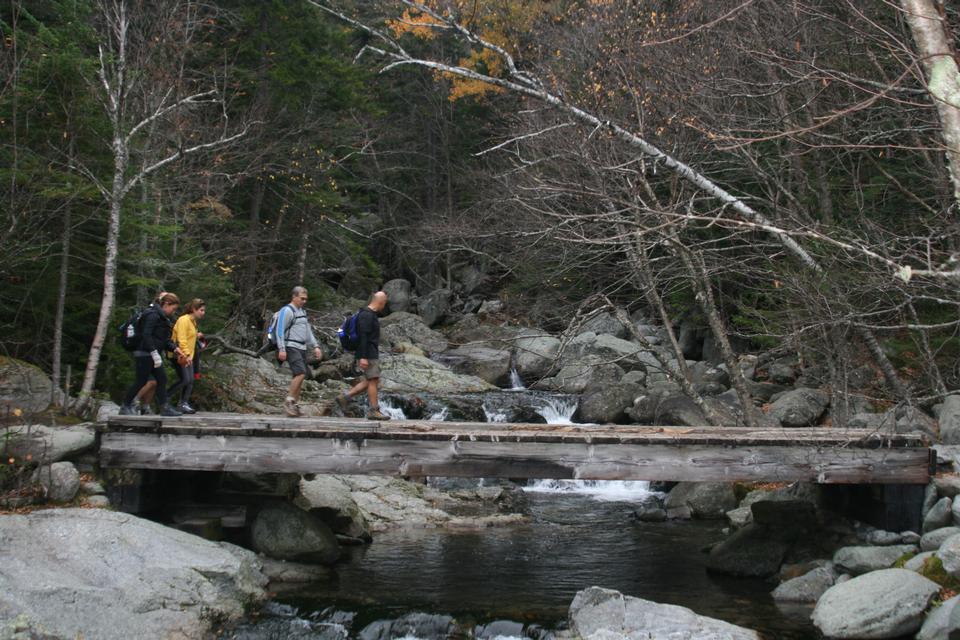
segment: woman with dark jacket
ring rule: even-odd
[[[157,386],[156,391],[157,401],[160,408],[160,415],[170,417],[183,415],[169,405],[166,385],[167,379],[160,351],[173,351],[177,356],[182,355],[180,348],[171,341],[171,318],[178,308],[180,301],[175,294],[166,292],[159,297],[157,305],[152,305],[144,311],[139,320],[140,328],[140,343],[137,349],[133,351],[135,366],[135,382],[127,391],[120,411],[120,415],[134,415],[133,402],[138,392],[151,377],[156,380]]]

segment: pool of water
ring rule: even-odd
[[[355,637],[370,640],[403,637],[435,638],[468,635],[479,637],[541,635],[564,625],[568,608],[577,591],[594,585],[617,590],[627,595],[684,606],[702,614],[760,631],[765,638],[781,640],[813,640],[819,636],[809,621],[810,607],[778,608],[768,593],[776,585],[765,581],[728,578],[706,573],[704,548],[722,538],[720,522],[683,522],[647,523],[630,518],[637,504],[563,490],[527,493],[529,522],[515,526],[462,531],[433,529],[397,530],[377,534],[371,546],[346,548],[346,556],[336,568],[336,578],[327,583],[307,585],[275,596],[284,617],[334,624],[303,638]],[[515,626],[506,625],[483,627],[492,621],[513,621]],[[454,620],[458,631],[452,632],[447,618]],[[421,621],[398,624],[397,619]]]

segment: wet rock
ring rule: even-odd
[[[637,520],[648,522],[662,522],[668,519],[667,511],[658,505],[644,505],[635,511],[633,515]]]
[[[801,388],[787,392],[772,404],[768,414],[779,421],[785,427],[802,427],[809,426],[816,422],[823,413],[829,403],[829,395],[817,389]]]
[[[725,517],[726,512],[737,506],[737,501],[731,483],[695,482],[681,482],[674,487],[664,500],[664,506],[668,512],[679,507],[687,506],[694,517],[704,519],[720,519]]]
[[[334,533],[341,534],[354,538],[367,541],[372,539],[366,519],[351,495],[350,487],[336,476],[330,475],[317,475],[311,480],[301,479],[299,486],[299,494],[294,500],[294,504],[318,517],[331,528]]]
[[[283,502],[266,507],[258,512],[251,527],[251,542],[254,549],[274,559],[321,564],[333,564],[340,556],[340,549],[335,536],[328,526],[318,518],[295,506]]]
[[[397,638],[449,638],[456,637],[456,622],[452,617],[444,615],[436,615],[416,612],[407,614],[399,618],[391,620],[378,620],[369,624],[360,631],[357,637],[361,640],[385,640]]]
[[[895,638],[916,632],[922,626],[924,612],[941,588],[937,584],[913,572],[902,569],[886,569],[865,574],[831,588],[821,597],[812,615],[813,624],[826,636],[832,638]]]
[[[832,565],[816,568],[801,576],[782,582],[772,593],[772,597],[779,602],[816,603],[825,592],[835,584],[838,573]]]
[[[266,557],[262,558],[262,571],[269,579],[271,584],[282,583],[308,583],[327,580],[335,577],[335,570],[327,566],[312,564],[291,562]]]
[[[735,532],[711,550],[708,556],[706,565],[709,570],[728,575],[740,577],[754,577],[765,578],[777,574],[789,548],[789,544],[772,536],[768,528],[752,523]]]
[[[960,596],[955,596],[945,601],[941,606],[932,610],[924,622],[915,640],[952,640],[960,636]]]
[[[632,406],[634,398],[642,392],[642,387],[635,385],[614,384],[581,398],[577,415],[579,422],[603,424],[622,422],[626,417],[625,411]]]
[[[44,465],[36,469],[33,475],[33,482],[41,486],[47,499],[53,502],[67,502],[72,500],[76,497],[80,484],[80,474],[72,462],[57,462],[50,465]]]
[[[932,507],[923,519],[922,532],[925,533],[944,527],[949,526],[952,522],[952,499],[948,498],[940,498]]]
[[[412,286],[410,282],[404,279],[393,279],[384,283],[382,290],[388,295],[388,308],[391,313],[398,312],[405,312],[410,311],[412,303]]]
[[[570,629],[581,639],[589,640],[761,640],[756,632],[721,621],[698,615],[689,609],[673,605],[666,605],[624,595],[616,591],[597,587],[592,587],[577,593],[570,607],[568,617]]]
[[[373,532],[395,527],[427,528],[446,525],[451,518],[450,514],[434,507],[425,497],[426,488],[421,485],[395,478],[372,476],[337,476],[350,487],[351,497],[359,507]]]
[[[213,633],[214,626],[241,618],[247,605],[266,599],[265,582],[256,554],[232,545],[211,542],[131,515],[98,509],[52,509],[24,515],[0,516],[0,552],[5,556],[0,565],[0,616],[39,621],[47,634],[38,637],[126,640],[130,638],[201,638]]]
[[[844,547],[836,551],[833,557],[833,562],[839,570],[855,575],[889,568],[901,557],[909,553],[915,553],[918,549],[913,545],[894,545],[884,547],[858,546]]]
[[[736,529],[741,528],[752,522],[752,508],[748,507],[740,507],[726,512],[726,516],[731,526]]]

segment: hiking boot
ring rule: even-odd
[[[177,408],[181,413],[186,414],[195,414],[196,410],[191,407],[188,403],[184,402],[177,406]]]
[[[120,408],[119,415],[125,416],[130,415],[138,415],[138,413],[132,405],[124,404]]]
[[[139,406],[135,408],[139,415],[155,415],[155,414],[152,408],[149,404],[139,405]]]
[[[367,413],[365,417],[369,420],[374,420],[383,421],[390,420],[390,416],[387,415],[381,412],[378,407],[370,409]]]
[[[339,394],[336,399],[337,404],[346,416],[348,409],[350,400],[347,396],[343,394]]]
[[[168,404],[166,404],[161,408],[160,415],[164,417],[177,417],[182,416],[182,413]]]
[[[300,417],[301,415],[300,409],[298,405],[294,399],[288,397],[284,403],[284,411],[288,417]]]

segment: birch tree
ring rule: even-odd
[[[203,17],[200,4],[191,1],[101,0],[98,5],[100,35],[98,80],[102,103],[111,125],[113,170],[110,181],[102,181],[81,166],[77,167],[97,184],[107,209],[107,226],[102,299],[96,328],[89,351],[77,409],[85,408],[94,389],[99,365],[115,302],[120,231],[125,199],[146,177],[156,174],[184,157],[226,146],[242,138],[249,129],[232,130],[223,110],[218,130],[206,141],[196,140],[196,132],[178,131],[176,124],[197,108],[223,108],[223,92],[209,81],[208,88],[197,87],[197,83],[177,84],[177,69],[156,69],[154,55],[162,45],[186,46]],[[168,126],[168,152],[149,164],[133,163],[130,157],[138,153],[144,142],[143,136],[160,123]]]

